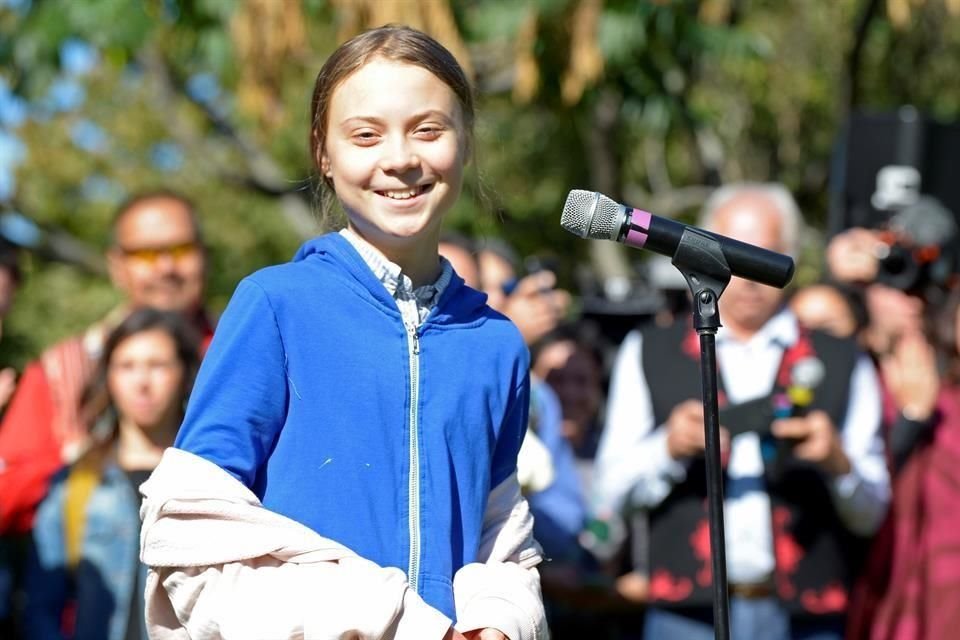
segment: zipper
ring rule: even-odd
[[[408,496],[409,516],[408,521],[409,533],[408,582],[414,591],[418,591],[418,578],[420,559],[420,499],[418,418],[419,390],[419,359],[420,347],[417,327],[411,323],[406,323],[408,338],[408,354],[410,377],[409,398],[410,404],[409,417],[409,465]]]

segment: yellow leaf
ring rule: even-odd
[[[911,10],[909,0],[887,0],[887,12],[891,22],[896,28],[903,28],[909,23],[911,15]]]
[[[535,96],[539,88],[539,68],[534,52],[537,38],[538,14],[535,7],[531,6],[518,31],[515,42],[514,80],[513,84],[512,95],[514,101],[521,104],[529,103]]]
[[[604,63],[597,40],[597,35],[603,4],[602,0],[580,0],[572,18],[571,54],[568,67],[562,79],[561,90],[564,103],[570,105],[578,103],[585,89],[597,81],[602,75]]]

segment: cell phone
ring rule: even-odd
[[[559,267],[559,261],[556,257],[550,256],[542,256],[535,255],[527,257],[524,261],[524,269],[528,275],[534,273],[546,270],[557,274]]]
[[[538,256],[534,255],[524,259],[523,274],[506,281],[501,286],[503,293],[508,296],[512,295],[521,279],[527,276],[543,271],[550,271],[556,275],[559,263],[555,258]],[[548,293],[551,289],[543,289],[541,293]]]
[[[731,437],[745,433],[756,433],[761,436],[770,434],[770,426],[775,417],[772,398],[768,395],[745,402],[726,406],[719,410],[719,423],[729,431]]]

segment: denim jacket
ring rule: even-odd
[[[114,463],[108,463],[87,502],[85,524],[78,566],[68,567],[64,514],[67,496],[66,489],[70,468],[63,469],[54,479],[48,494],[39,507],[34,524],[32,545],[25,578],[26,595],[25,636],[37,640],[60,638],[124,640],[135,589],[137,594],[143,594],[146,569],[138,560],[140,518],[139,514],[140,498],[123,471]],[[146,638],[145,623],[140,619],[141,637]],[[71,627],[74,632],[65,634]]]

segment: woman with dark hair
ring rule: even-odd
[[[159,462],[164,449],[172,445],[183,417],[184,406],[199,362],[199,338],[180,314],[145,308],[134,312],[109,335],[94,378],[85,391],[82,413],[92,433],[91,444],[75,463],[62,470],[54,479],[49,492],[37,511],[26,578],[25,632],[28,638],[100,638],[120,640],[146,639],[142,600],[146,571],[139,561],[139,488]]]

